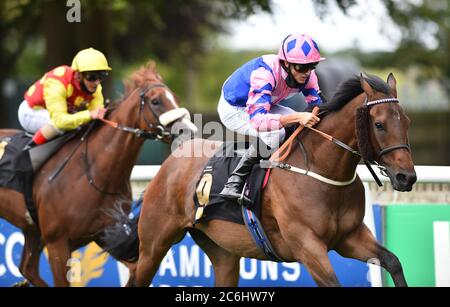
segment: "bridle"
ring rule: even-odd
[[[171,136],[171,133],[165,129],[165,125],[162,124],[160,119],[153,107],[153,102],[146,103],[146,94],[152,89],[160,87],[163,88],[168,88],[164,83],[154,83],[139,92],[140,102],[138,112],[138,120],[142,118],[147,126],[151,130],[145,130],[137,128],[133,128],[116,123],[108,120],[100,119],[105,123],[123,131],[132,133],[139,137],[152,140],[156,139],[160,140],[167,136]],[[90,165],[88,159],[88,143],[86,140],[85,147],[85,153],[83,158],[85,169],[85,173],[89,183],[95,190],[102,194],[116,196],[121,194],[124,192],[108,192],[99,187],[95,182],[90,170]],[[157,121],[156,125],[152,124],[150,120],[145,115],[145,106],[147,106]]]
[[[132,133],[139,137],[147,139],[155,140],[156,139],[160,140],[166,137],[171,136],[171,131],[166,130],[165,126],[161,123],[160,118],[157,114],[153,107],[153,103],[146,103],[146,95],[150,90],[158,87],[162,87],[167,88],[166,84],[160,83],[156,83],[150,85],[144,89],[139,92],[140,102],[138,112],[138,117],[140,120],[142,116],[145,123],[150,130],[145,130],[137,128],[134,128],[119,124],[113,121],[108,120],[104,119],[99,119],[104,123],[117,129],[127,132]],[[144,112],[145,106],[147,106],[157,121],[157,124],[155,125],[146,117]]]
[[[280,168],[289,170],[314,177],[319,180],[334,185],[342,186],[352,183],[356,177],[356,174],[350,181],[341,182],[328,179],[312,172],[309,169],[308,163],[306,162],[307,166],[306,170],[297,168],[282,162],[291,152],[292,144],[293,141],[304,127],[305,127],[317,133],[321,136],[348,151],[363,158],[365,164],[379,186],[383,185],[371,167],[371,163],[375,165],[380,169],[380,173],[384,176],[388,176],[386,167],[383,166],[378,163],[382,156],[398,149],[405,149],[410,152],[410,144],[400,144],[392,145],[382,149],[378,152],[376,160],[367,161],[359,152],[343,142],[324,132],[312,127],[308,127],[300,125],[284,144],[272,155],[269,161],[262,161],[263,167],[271,168],[275,166]],[[366,98],[366,99],[362,107],[368,109],[374,105],[385,103],[399,103],[398,98],[387,98],[370,101]],[[306,152],[300,139],[299,141],[299,145],[306,159],[307,159]],[[314,115],[318,115],[318,106],[312,111]]]
[[[380,150],[377,155],[377,160],[380,160],[382,156],[398,149],[405,149],[409,152],[411,152],[409,144],[399,144],[395,145],[392,145]],[[385,103],[399,103],[399,100],[396,98],[388,98],[380,99],[368,102],[366,97],[366,100],[363,106],[369,108],[374,105]],[[376,161],[369,161],[371,162],[375,162],[376,164]]]
[[[144,121],[149,128],[150,129],[154,128],[156,131],[156,139],[162,139],[167,136],[171,135],[170,131],[166,130],[164,125],[161,123],[160,118],[156,113],[153,107],[153,102],[146,103],[146,98],[145,96],[147,92],[154,88],[160,87],[167,88],[166,84],[160,83],[156,83],[150,85],[146,88],[142,90],[139,94],[141,100],[139,109],[138,118],[143,117]],[[146,105],[147,106],[155,118],[158,122],[156,126],[151,123],[145,115],[144,109]],[[145,131],[144,137],[146,138],[153,137],[153,133]]]
[[[351,152],[353,154],[358,155],[363,158],[365,164],[379,186],[383,186],[381,182],[371,167],[371,164],[373,164],[379,168],[380,172],[383,176],[388,177],[387,171],[386,167],[379,164],[381,157],[386,154],[399,149],[405,149],[411,152],[409,144],[398,144],[389,146],[382,149],[378,152],[376,158],[369,161],[365,159],[360,153],[341,141],[323,132],[311,127],[306,127],[309,129],[319,134],[344,149]],[[372,106],[385,103],[399,103],[399,100],[396,98],[386,98],[370,101],[369,102],[366,96],[366,99],[362,107],[370,109]]]
[[[152,103],[146,103],[146,98],[145,96],[151,89],[159,87],[168,87],[162,83],[154,83],[139,92],[140,100],[138,115],[139,121],[142,117],[149,130],[144,130],[142,129],[129,127],[110,120],[99,119],[104,123],[114,128],[127,132],[135,134],[138,137],[155,140],[156,139],[160,140],[168,136],[172,136],[171,132],[166,130],[165,126],[161,121],[161,116],[169,113],[175,110],[176,115],[183,115],[188,111],[184,109],[176,109],[168,111],[159,116],[157,114],[153,107]],[[64,168],[68,162],[82,143],[85,143],[85,149],[83,156],[84,171],[90,185],[101,194],[115,196],[125,193],[123,192],[108,192],[99,187],[95,182],[90,170],[90,163],[88,157],[88,138],[96,123],[95,121],[91,122],[81,138],[79,143],[74,147],[62,163],[48,179],[50,183],[55,179]],[[144,111],[146,104],[157,121],[156,125],[152,124],[150,120],[145,115]]]
[[[337,145],[350,152],[357,155],[362,156],[357,150],[355,150],[349,146],[335,138],[321,131],[311,127],[305,127],[315,132],[328,139]],[[395,144],[397,145],[392,145],[380,150],[377,155],[377,160],[379,160],[384,155],[390,152],[394,151],[398,149],[405,149],[410,152],[410,144]],[[368,102],[366,97],[366,100],[362,107],[370,108],[371,106],[384,103],[399,103],[399,100],[395,98],[388,98],[376,100]],[[370,163],[378,164],[377,161],[371,160]]]

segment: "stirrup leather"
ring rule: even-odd
[[[237,203],[242,206],[247,207],[253,204],[253,200],[252,200],[246,196],[245,197],[246,186],[247,188],[247,183],[246,181],[242,189],[242,191],[240,196],[237,200]]]

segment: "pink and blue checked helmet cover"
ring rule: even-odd
[[[325,58],[321,57],[319,49],[316,42],[308,35],[298,33],[294,33],[287,36],[283,41],[279,49],[278,55],[278,59],[286,61],[290,63],[303,64],[314,63],[319,62],[325,60]]]

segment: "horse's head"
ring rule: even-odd
[[[144,129],[156,129],[157,137],[158,138],[166,142],[170,142],[175,138],[187,131],[195,133],[197,128],[195,126],[191,121],[190,115],[187,109],[178,107],[178,100],[171,90],[164,83],[154,83],[149,85],[140,92],[140,96],[141,100],[139,109],[140,115],[143,121]]]
[[[377,77],[365,77],[361,74],[360,78],[361,86],[367,96],[367,100],[357,111],[356,121],[358,140],[358,146],[363,159],[377,163],[386,169],[382,171],[389,177],[394,189],[400,191],[410,191],[417,178],[412,160],[408,137],[408,129],[410,124],[410,120],[406,115],[397,98],[396,80],[391,72],[386,83]]]
[[[169,143],[181,134],[188,132],[190,135],[196,132],[197,128],[191,121],[189,111],[184,108],[179,108],[178,100],[176,96],[163,82],[162,78],[156,71],[154,62],[150,62],[132,75],[133,84],[127,84],[127,92],[130,93],[134,90],[137,90],[139,97],[139,106],[136,112],[138,111],[139,127],[144,132],[143,137],[162,139],[165,142]]]

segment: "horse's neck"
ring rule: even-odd
[[[134,90],[125,100],[118,104],[114,111],[111,114],[109,118],[110,120],[118,123],[125,126],[134,127],[134,128],[140,126],[141,121],[139,109],[140,107],[140,99],[139,95],[138,90]]]
[[[95,168],[101,171],[113,172],[121,178],[130,174],[139,154],[141,148],[145,140],[138,137],[131,133],[120,130],[104,124],[102,125],[89,139],[89,145],[92,149],[89,150],[89,155],[97,154],[106,156],[104,158],[95,159]],[[136,102],[137,97],[130,96],[128,99],[119,104],[108,119],[121,125],[136,128],[140,128],[140,120],[138,110],[139,106]]]
[[[353,176],[360,158],[356,155],[340,147],[312,131],[308,131],[304,136],[303,140],[308,154],[309,164],[310,169],[320,174],[324,174],[328,177],[336,180],[345,181],[349,179]],[[355,109],[361,105],[363,100],[362,96],[358,96],[338,111],[329,114],[323,118],[321,123],[316,128],[332,136],[353,148],[357,150],[357,144],[355,124]]]

